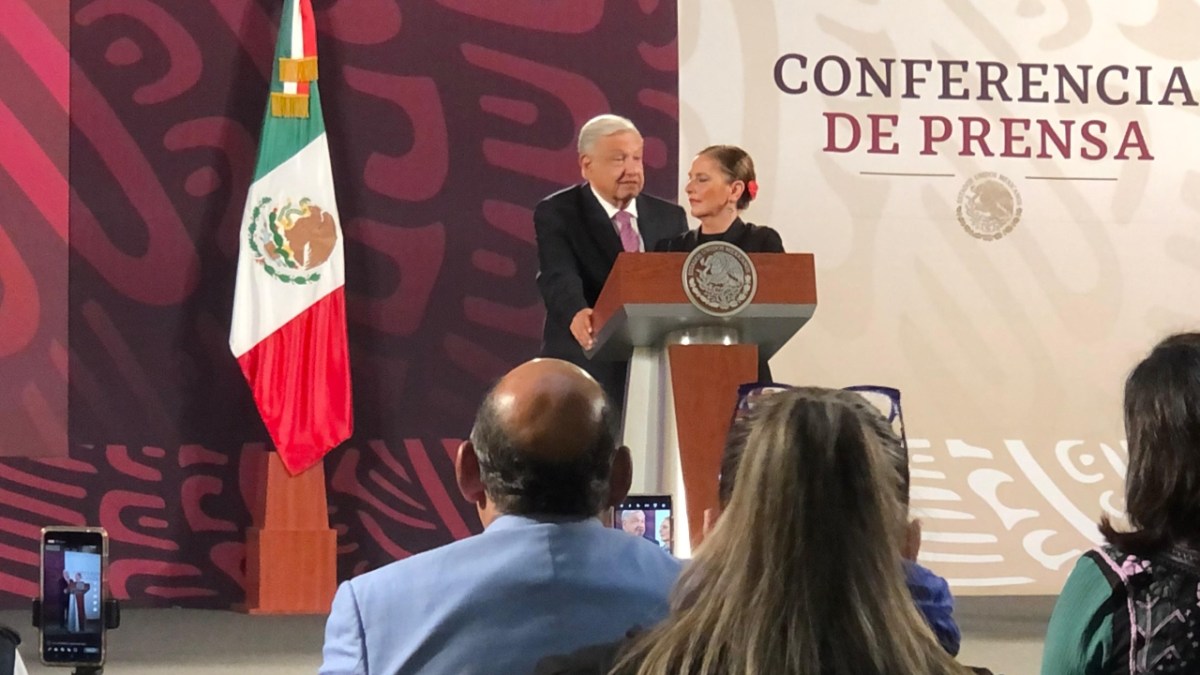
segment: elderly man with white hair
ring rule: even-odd
[[[628,363],[591,361],[583,354],[594,342],[592,309],[619,253],[653,251],[656,242],[687,232],[686,214],[678,205],[644,194],[643,138],[630,120],[614,115],[601,115],[588,121],[580,130],[578,142],[579,164],[584,182],[549,195],[536,206],[534,217],[539,259],[538,284],[546,309],[541,355],[573,362],[588,371],[603,387],[617,411],[623,411]]]
[[[634,535],[640,537],[644,536],[646,529],[646,519],[644,511],[638,510],[631,510],[622,512],[622,529],[626,532]]]

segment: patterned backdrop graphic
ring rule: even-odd
[[[36,0],[5,0],[5,21],[0,21],[0,196],[6,205],[0,227],[0,454],[37,456],[0,463],[0,605],[15,606],[36,593],[38,528],[49,523],[101,524],[112,534],[112,591],[141,603],[220,607],[241,601],[244,533],[265,433],[226,342],[239,227],[264,107],[279,3],[274,0],[211,0],[183,3],[142,0],[78,0],[57,11]],[[649,192],[674,196],[678,179],[676,8],[674,2],[570,0],[481,3],[460,1],[316,0],[322,93],[347,247],[347,284],[357,435],[326,459],[332,525],[339,531],[339,573],[344,577],[469,534],[479,521],[454,488],[452,456],[484,390],[500,373],[537,352],[542,312],[535,285],[532,206],[555,188],[577,181],[573,132],[591,115],[612,110],[633,117],[645,134]]]
[[[68,148],[69,61],[67,55],[68,12],[64,3],[5,2],[0,17],[0,206],[0,343],[0,456],[61,456],[67,452],[67,365],[68,191],[66,183]]]

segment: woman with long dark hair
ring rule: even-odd
[[[1099,527],[1107,542],[1082,557],[1069,577],[1058,600],[1047,631],[1042,668],[1043,675],[1131,675],[1135,673],[1200,674],[1200,333],[1186,333],[1165,338],[1130,374],[1125,385],[1124,412],[1129,458],[1126,480],[1127,527],[1118,527],[1106,516]]]

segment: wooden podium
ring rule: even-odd
[[[686,253],[621,253],[594,308],[595,344],[588,357],[605,360],[630,360],[623,439],[634,455],[634,493],[673,493],[676,513],[687,513],[674,521],[678,554],[681,543],[699,544],[704,510],[717,506],[717,489],[721,456],[736,402],[738,385],[757,380],[758,355],[772,356],[810,319],[816,307],[815,268],[812,254],[750,254],[757,273],[757,290],[750,304],[734,316],[717,317],[703,311],[689,300],[682,281]]]

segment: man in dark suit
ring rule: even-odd
[[[539,256],[538,285],[547,310],[541,355],[565,360],[581,366],[601,384],[617,410],[623,412],[628,362],[589,361],[583,351],[593,345],[592,310],[619,252],[653,251],[657,241],[687,232],[686,214],[680,206],[641,193],[644,182],[642,137],[630,120],[614,115],[601,115],[587,122],[580,131],[578,145],[580,169],[585,182],[552,194],[540,202],[533,213]]]
[[[71,583],[68,573],[64,568],[62,577],[57,580],[59,594],[56,600],[56,604],[59,608],[58,614],[62,620],[61,628],[66,629],[68,625],[69,603],[69,595]]]

